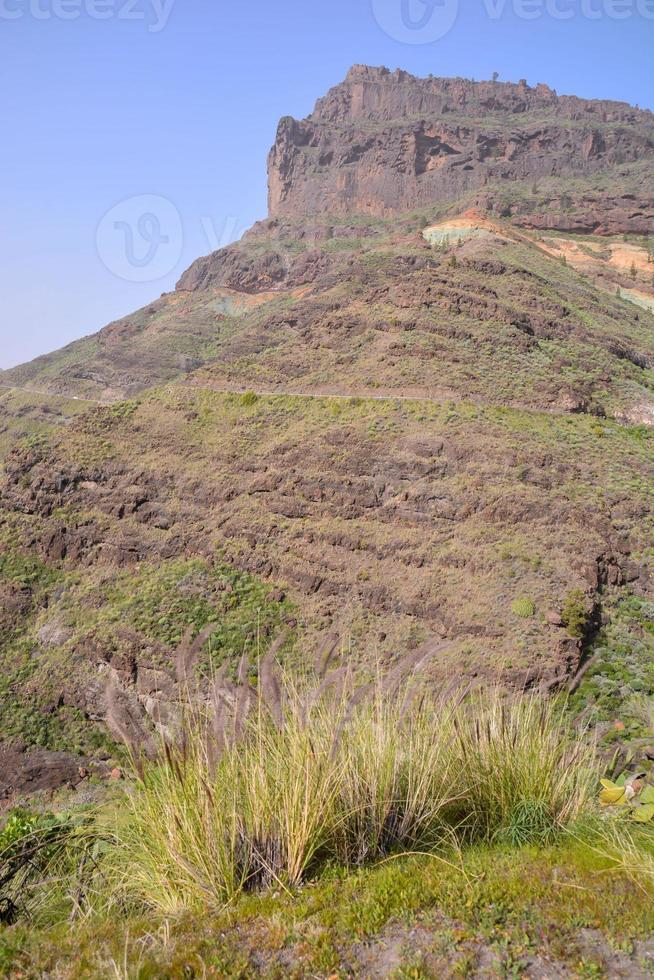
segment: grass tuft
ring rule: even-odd
[[[139,759],[140,780],[121,805],[109,861],[115,889],[129,905],[145,906],[167,916],[191,909],[223,907],[244,891],[269,886],[290,890],[315,876],[327,865],[350,869],[400,853],[447,849],[465,842],[548,843],[579,815],[597,785],[592,748],[583,748],[560,710],[533,695],[509,696],[499,690],[467,697],[451,693],[425,694],[415,685],[400,684],[395,671],[358,689],[341,670],[316,679],[314,684],[300,684],[280,675],[269,654],[254,685],[243,662],[236,683],[224,671],[216,678],[211,702],[189,705],[178,739],[166,742],[157,760]]]

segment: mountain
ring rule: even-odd
[[[221,382],[245,387],[256,380],[274,387],[310,386],[312,390],[379,387],[414,394],[444,391],[482,397],[485,386],[508,403],[524,403],[508,347],[529,345],[528,337],[565,341],[588,387],[598,386],[588,374],[588,345],[608,350],[604,376],[630,374],[629,359],[649,363],[652,335],[639,310],[653,308],[654,203],[648,189],[654,176],[654,115],[619,103],[559,97],[546,86],[446,79],[418,79],[405,73],[358,66],[321,101],[307,121],[282,120],[269,160],[270,214],[234,245],[199,260],[181,277],[177,290],[92,336],[2,375],[2,383],[113,400],[194,372],[208,363]],[[398,324],[384,322],[390,315],[417,334],[447,332],[455,364],[470,364],[452,370],[450,352],[441,345],[434,360],[397,371],[386,350]],[[484,366],[484,378],[472,378],[478,358],[469,341],[489,334],[482,324],[491,317],[504,326],[488,355],[501,358],[501,365]],[[545,370],[534,391],[529,377],[527,397],[536,407],[547,407],[559,391],[559,375]],[[648,397],[625,378],[626,391],[606,396],[611,403],[640,412]],[[456,273],[433,248],[450,242],[462,246],[462,266]],[[444,266],[438,302],[425,302],[421,292],[432,287],[434,265]],[[369,327],[387,334],[362,346],[358,339]],[[559,268],[556,258],[585,273],[583,279]],[[395,284],[385,293],[387,277],[408,293],[398,304]],[[566,391],[564,398],[584,403],[587,394]],[[507,268],[474,268],[490,260]],[[489,279],[486,295],[476,287]],[[452,313],[462,329],[452,331]]]
[[[271,218],[332,214],[387,216],[444,201],[460,201],[464,195],[483,208],[513,217],[526,226],[649,235],[654,217],[651,200],[640,180],[651,173],[654,160],[654,115],[620,103],[559,96],[547,86],[432,78],[420,79],[403,72],[355,65],[343,83],[328,92],[307,120],[282,119],[269,160],[269,206]],[[498,185],[511,180],[510,203]],[[597,180],[600,174],[617,178],[611,185]],[[515,182],[527,182],[529,189],[515,187]]]
[[[174,649],[186,629],[217,623],[205,664],[236,660],[245,646],[263,650],[271,636],[287,631],[286,662],[300,666],[329,635],[340,638],[342,659],[360,666],[400,658],[422,644],[432,651],[431,674],[556,689],[570,682],[601,731],[623,710],[631,692],[654,693],[653,595],[654,251],[648,236],[654,216],[654,115],[625,105],[558,96],[546,86],[429,78],[357,66],[301,121],[282,119],[269,159],[270,215],[234,244],[194,263],[172,292],[93,336],[0,375],[0,445],[6,454],[0,482],[1,732],[6,744],[96,757],[111,755],[110,680],[135,717],[164,726],[175,714]]]

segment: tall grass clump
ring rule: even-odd
[[[113,844],[107,856],[108,876],[114,881],[114,891],[129,903],[133,901],[150,906],[167,915],[200,904],[210,907],[228,902],[238,894],[245,884],[235,857],[237,842],[236,815],[230,801],[232,788],[226,781],[224,768],[213,768],[207,755],[205,741],[194,730],[185,741],[184,747],[165,748],[165,758],[158,763],[146,762],[139,765],[139,779],[133,791],[126,794],[115,820],[110,821]]]
[[[223,906],[245,890],[268,885],[290,889],[316,874],[327,862],[349,868],[402,852],[439,848],[457,841],[504,838],[514,843],[545,840],[576,817],[587,798],[593,774],[592,752],[581,748],[557,709],[534,696],[510,697],[498,691],[472,697],[460,692],[425,693],[414,676],[421,656],[407,658],[403,667],[360,687],[347,670],[328,670],[331,650],[311,681],[295,682],[276,669],[274,648],[261,662],[255,680],[244,657],[233,681],[223,667],[209,695],[188,697],[177,737],[167,737],[157,758],[138,760],[138,781],[127,793],[114,827],[108,874],[122,899],[169,915],[185,909]],[[184,653],[184,675],[188,676],[188,655]]]
[[[462,772],[469,809],[463,821],[470,836],[520,845],[530,843],[546,843],[562,828],[574,822],[580,815],[596,790],[599,774],[592,741],[573,729],[560,704],[533,694],[506,696],[497,690],[473,698],[465,705],[465,717],[457,722],[457,734],[462,753]]]
[[[339,768],[338,818],[333,839],[333,848],[338,861],[345,866],[358,865],[392,853],[399,848],[433,848],[442,844],[449,835],[451,813],[462,803],[453,724],[456,701],[450,697],[425,696],[400,698],[389,693],[379,679],[368,694],[347,718],[337,756]]]

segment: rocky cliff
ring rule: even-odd
[[[623,103],[559,96],[547,86],[435,78],[420,79],[400,70],[354,66],[345,79],[316,104],[314,112],[305,120],[282,118],[269,160],[269,208],[271,217],[362,214],[383,216],[476,195],[476,203],[494,211],[499,199],[493,188],[498,181],[530,181],[533,196],[538,197],[537,181],[552,178],[585,178],[620,167],[626,180],[634,163],[645,160],[654,162],[654,115]],[[654,216],[651,197],[644,189],[636,196],[627,188],[623,196],[619,172],[611,190],[592,206],[588,230],[649,232]],[[556,227],[562,223],[550,217],[573,209],[581,188],[566,188],[538,206],[517,208],[524,215],[535,214],[535,226]]]

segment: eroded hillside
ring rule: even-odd
[[[343,661],[361,666],[402,657],[423,643],[432,649],[432,677],[460,676],[555,689],[566,685],[594,657],[578,696],[604,731],[630,693],[629,677],[651,694],[654,431],[654,291],[648,233],[654,205],[644,180],[654,161],[652,114],[619,104],[558,97],[547,88],[419,78],[357,68],[301,123],[283,121],[270,164],[271,214],[236,243],[193,264],[172,293],[82,341],[2,375],[0,504],[2,620],[0,737],[10,744],[66,751],[67,780],[78,754],[111,756],[109,684],[142,726],[167,724],[178,696],[174,650],[186,630],[217,624],[202,665],[236,661],[245,648],[258,653],[283,629],[288,634],[283,656],[298,667],[326,637],[337,637]]]

